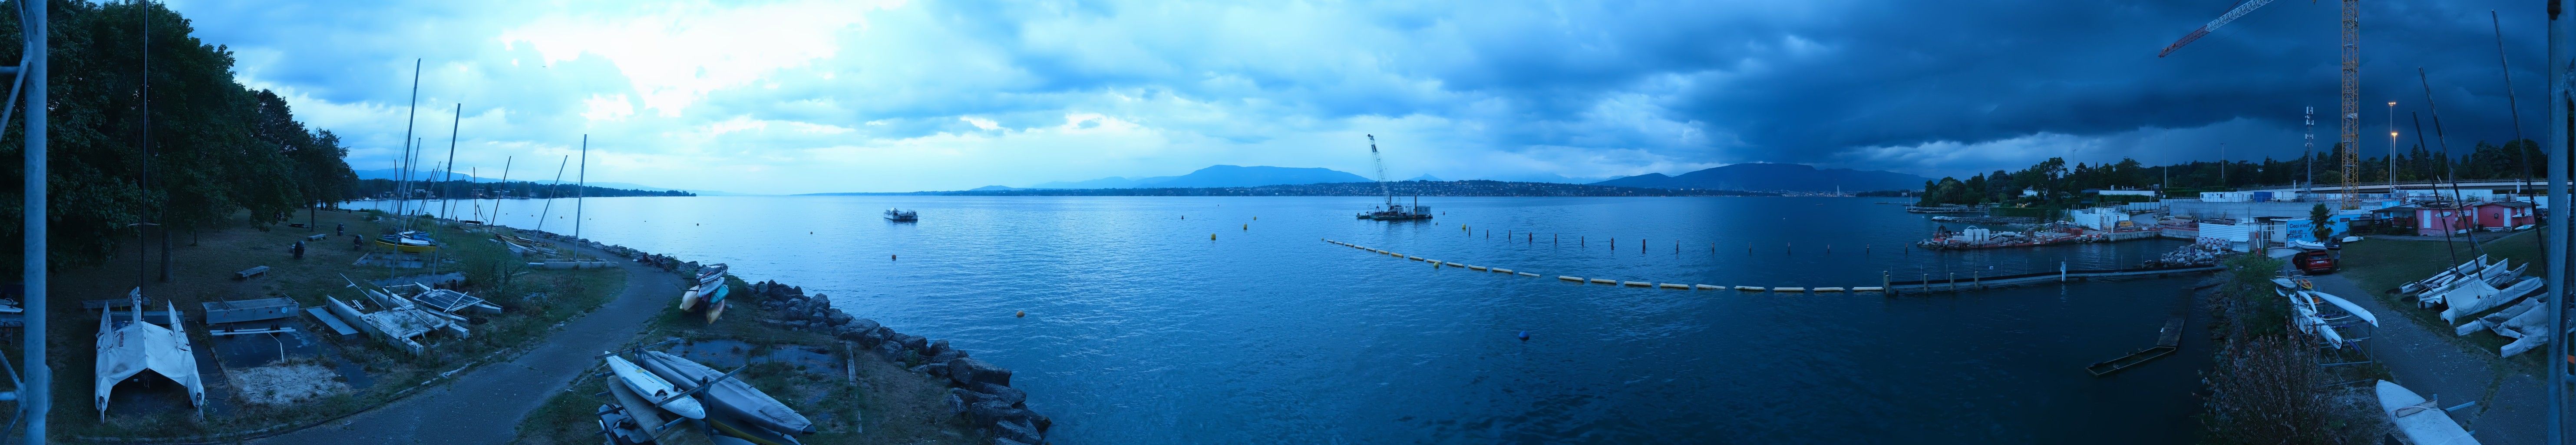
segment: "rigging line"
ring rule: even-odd
[[[2431,114],[2434,126],[2435,142],[2439,144],[2441,156],[2452,187],[2454,205],[2464,204],[2455,161],[2448,153],[2446,137],[2439,119],[2438,109],[2433,99],[2428,80],[2423,69],[2419,66],[2419,82],[2425,92],[2427,103],[2427,114]],[[2474,252],[2483,255],[2487,254],[2477,241],[2475,231],[2464,232],[2464,236]],[[2462,216],[2469,216],[2475,222],[2473,211],[2464,211]]]
[[[2446,250],[2449,255],[2450,260],[2456,262],[2458,254],[2452,240],[2452,230],[2454,225],[2452,220],[2446,220],[2444,230]],[[2422,147],[2424,140],[2421,116],[2410,111],[2410,116],[2416,127],[2419,140],[2418,148]],[[2419,225],[2427,224],[2427,221],[2418,221]],[[2439,197],[2437,189],[2436,197]],[[2436,215],[2441,215],[2437,211]]]

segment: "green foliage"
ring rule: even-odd
[[[190,22],[157,3],[51,0],[49,29],[48,130],[49,259],[63,267],[97,264],[134,237],[129,224],[151,221],[170,231],[219,228],[246,211],[250,223],[263,226],[285,220],[289,211],[316,201],[343,199],[349,170],[335,135],[307,131],[275,93],[251,90],[234,81],[233,55],[227,48],[206,44],[191,36]],[[0,14],[0,58],[15,60],[24,54],[15,15]],[[23,120],[0,124],[0,157],[19,158],[23,148]],[[19,232],[23,213],[19,198],[0,201],[0,231]],[[13,181],[0,186],[8,195],[23,196],[23,185]],[[5,237],[0,249],[20,250],[19,237]],[[17,255],[0,260],[0,268],[19,268]],[[22,166],[11,162],[0,174],[22,175]]]
[[[2287,262],[2259,255],[2237,255],[2224,262],[2227,271],[2222,289],[2227,305],[2224,310],[2234,325],[2256,335],[2278,335],[2284,332],[2288,318],[2287,300],[2272,291],[2277,285],[2269,280],[2280,275]]]
[[[2322,242],[2329,240],[2332,235],[2331,219],[2334,212],[2322,203],[2314,206],[2310,211],[2310,223],[2312,232],[2317,241]]]

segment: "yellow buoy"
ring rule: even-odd
[[[1244,230],[1248,231],[1248,224],[1244,224],[1242,228]]]
[[[1210,236],[1211,241],[1216,239],[1216,235],[1212,233]]]
[[[1018,311],[1015,315],[1016,318],[1023,318],[1026,316],[1026,312],[1024,310],[1022,311]]]

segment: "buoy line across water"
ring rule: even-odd
[[[1884,292],[1883,287],[1872,286],[1858,287],[1794,287],[1730,286],[1703,284],[1664,283],[1577,277],[1560,275],[1554,277],[1561,281],[1583,284],[1600,284],[1621,287],[1678,290],[1723,290],[1730,289],[1751,292],[1788,293],[1806,293]],[[1536,278],[1545,276],[1536,273],[1496,267],[1479,266],[1423,258],[1334,240],[1326,238],[1324,242],[1407,260],[1429,263],[1434,269],[1446,267],[1462,267],[1472,271],[1489,272],[1512,276],[1519,276]]]

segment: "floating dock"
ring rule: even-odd
[[[2178,351],[2178,343],[2184,319],[2178,316],[2169,319],[2160,332],[2157,344],[2114,359],[2095,363],[2086,368],[2091,375],[2098,377],[2118,372],[2171,354]]]

